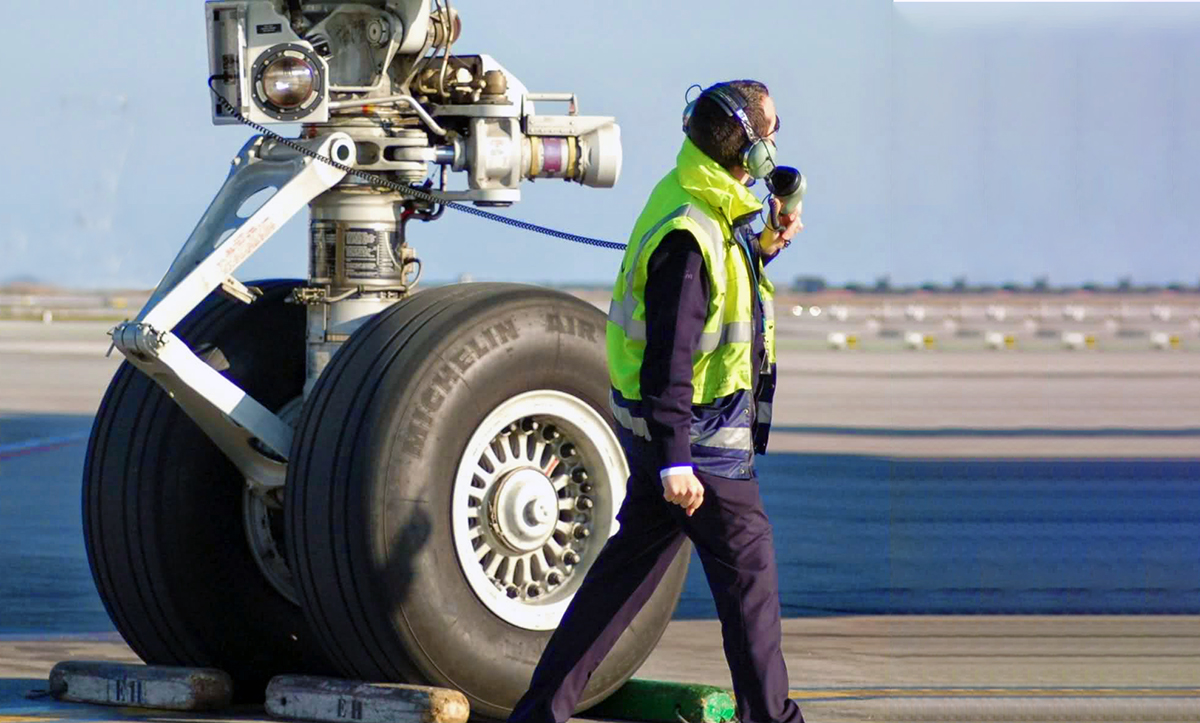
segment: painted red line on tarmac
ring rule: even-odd
[[[40,453],[57,449],[86,441],[90,435],[86,433],[77,433],[77,434],[58,437],[27,440],[23,442],[4,445],[0,445],[0,461],[12,458]]]

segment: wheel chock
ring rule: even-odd
[[[66,661],[56,664],[49,675],[49,692],[57,700],[81,703],[183,711],[200,711],[220,709],[229,706],[232,698],[233,682],[227,673],[214,669],[141,665],[98,661]]]
[[[466,723],[469,715],[469,702],[461,692],[444,688],[415,685],[373,683],[309,676],[286,675],[273,678],[269,683],[266,694],[266,710],[273,717],[335,723]]]
[[[731,691],[714,686],[638,679],[632,679],[600,704],[585,712],[588,717],[667,723],[680,723],[681,719],[689,723],[726,723],[735,719],[734,697]]]

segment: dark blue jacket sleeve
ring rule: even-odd
[[[647,342],[640,378],[642,396],[652,441],[658,447],[660,468],[691,465],[690,436],[692,416],[693,376],[693,359],[702,335],[709,301],[709,286],[702,256],[695,238],[687,231],[674,231],[667,234],[650,258],[645,296],[647,323]]]

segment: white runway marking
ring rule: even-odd
[[[25,440],[19,442],[7,444],[0,444],[0,460],[47,451],[86,441],[90,435],[90,432],[78,432],[69,435],[65,435]]]

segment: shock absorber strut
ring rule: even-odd
[[[384,193],[370,187],[344,183],[315,199],[311,206],[309,269],[309,286],[295,295],[308,306],[307,324],[306,395],[341,344],[368,319],[406,296],[415,286],[420,266],[414,251],[405,244],[401,214],[405,211],[405,199],[396,193]]]

